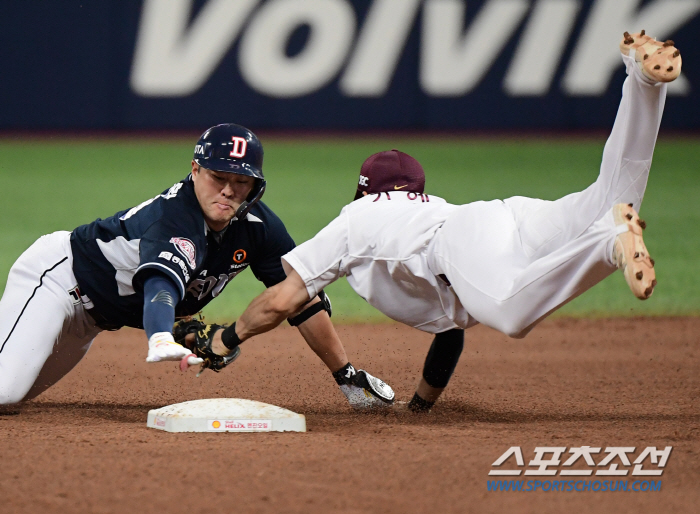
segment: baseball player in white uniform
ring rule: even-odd
[[[251,336],[273,328],[330,283],[344,276],[359,295],[390,318],[438,336],[482,323],[514,338],[523,338],[544,318],[620,268],[634,294],[641,299],[649,298],[656,284],[654,266],[642,239],[643,221],[637,216],[644,194],[669,82],[678,76],[682,60],[672,41],[658,42],[642,33],[631,35],[626,33],[620,46],[627,73],[617,117],[604,150],[599,177],[589,188],[553,201],[520,197],[455,205],[423,192],[424,174],[416,159],[395,150],[372,155],[363,165],[356,200],[342,209],[341,214],[311,239],[283,256],[287,278],[255,299],[234,325],[216,334],[212,348],[223,355]],[[428,410],[445,387],[461,350],[460,341],[454,342],[452,356],[442,360],[442,383],[429,383],[425,372],[410,406],[413,411]]]

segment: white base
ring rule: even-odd
[[[306,432],[305,416],[277,406],[255,401],[242,399],[226,398],[222,399],[205,399],[189,401],[171,405],[149,411],[147,422],[147,427],[172,432],[268,432],[273,431],[282,432],[286,431],[301,432]]]

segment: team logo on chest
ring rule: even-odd
[[[174,237],[168,242],[173,243],[179,253],[184,257],[190,268],[194,270],[196,266],[196,252],[194,243],[190,240],[185,238]]]
[[[242,249],[241,249],[234,251],[233,257],[233,261],[236,263],[240,263],[244,261],[246,259],[247,255],[246,251]]]

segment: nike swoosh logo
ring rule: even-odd
[[[394,189],[395,190],[399,190],[403,188],[407,187],[407,185],[400,186],[396,186],[395,184]]]

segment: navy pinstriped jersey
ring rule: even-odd
[[[296,246],[280,219],[262,202],[256,203],[243,221],[234,218],[222,235],[208,229],[194,191],[194,184],[189,176],[163,193],[133,208],[76,228],[70,237],[74,261],[73,268],[83,299],[112,325],[143,328],[143,282],[149,273],[162,272],[177,284],[181,296],[175,310],[177,316],[195,314],[220,293],[235,276],[249,266],[257,278],[269,287],[283,280],[285,276],[280,257]]]

